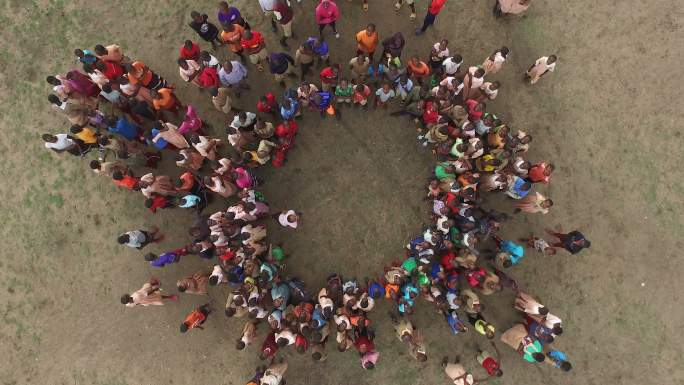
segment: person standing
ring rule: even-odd
[[[283,31],[283,36],[280,40],[280,44],[285,48],[289,49],[287,42],[288,38],[292,37],[292,26],[293,18],[294,14],[292,8],[288,4],[286,0],[275,0],[273,9],[273,13],[277,21],[280,25]]]
[[[422,27],[416,30],[415,35],[422,35],[429,27],[433,25],[437,16],[441,11],[447,0],[431,0],[423,23]]]
[[[516,15],[524,12],[528,9],[531,4],[532,0],[496,0],[495,5],[493,11],[494,16],[497,18],[507,14],[514,14]]]
[[[492,55],[491,55],[483,61],[482,67],[485,71],[485,75],[494,74],[501,70],[504,63],[507,59],[510,52],[510,50],[505,46],[495,51]]]
[[[544,197],[540,192],[536,192],[528,195],[527,196],[515,203],[515,213],[522,211],[526,213],[538,213],[547,214],[549,210],[553,205],[553,201]]]
[[[117,238],[118,243],[130,247],[135,248],[139,250],[143,248],[147,245],[151,243],[158,243],[163,239],[163,235],[159,234],[159,227],[153,227],[148,231],[140,229],[129,231],[122,234]]]
[[[547,57],[545,56],[540,58],[526,71],[525,78],[530,80],[530,84],[535,84],[543,76],[547,73],[555,70],[557,59],[556,55],[551,55]]]
[[[216,25],[208,21],[208,16],[205,14],[201,14],[198,12],[193,10],[190,14],[192,21],[188,25],[204,40],[211,43],[213,49],[215,50],[217,47],[217,43],[221,44],[221,41],[219,39],[219,31]]]
[[[240,41],[240,44],[249,56],[250,61],[255,65],[257,70],[261,73],[264,69],[263,62],[268,60],[268,51],[263,36],[260,32],[249,30],[245,30]]]
[[[375,51],[378,44],[379,39],[375,24],[371,23],[370,22],[364,30],[360,31],[356,34],[357,48],[357,55],[366,54],[370,60],[372,65]]]
[[[320,37],[324,36],[323,35],[323,31],[326,26],[330,25],[336,38],[340,37],[336,27],[336,22],[339,17],[339,12],[338,8],[336,4],[333,0],[321,0],[317,6],[315,10],[315,15],[316,21],[318,25]]]
[[[294,69],[295,63],[295,59],[285,52],[279,53],[271,53],[268,60],[269,70],[274,77],[275,81],[283,87],[287,87],[286,86],[285,80],[287,76],[295,75]]]
[[[410,15],[410,19],[412,20],[416,19],[416,11],[415,7],[414,0],[398,0],[395,4],[395,11],[398,13],[401,8],[402,4],[405,2],[409,7],[411,11]]]

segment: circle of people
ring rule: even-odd
[[[211,128],[190,104],[184,105],[174,93],[175,87],[141,61],[130,59],[117,44],[75,50],[76,60],[83,69],[46,77],[53,90],[47,100],[72,123],[69,133],[43,134],[46,148],[84,158],[93,150],[96,155],[88,167],[123,189],[142,192],[149,211],[177,208],[196,210],[197,220],[189,230],[192,243],[160,254],[146,253],[143,258],[156,268],[179,262],[191,254],[217,262],[210,271],[199,271],[176,282],[178,293],[207,295],[208,286],[227,285],[226,317],[247,319],[236,348],[243,351],[257,339],[257,326],[263,325],[266,334],[259,352],[270,365],[258,367],[251,384],[281,384],[288,363],[274,360],[278,351],[290,347],[319,361],[327,359],[326,346],[332,334],[338,351],[357,350],[363,369],[372,370],[379,361],[370,314],[377,300],[385,299],[397,305],[391,315],[397,337],[416,361],[428,360],[423,335],[410,318],[418,297],[434,305],[452,334],[474,331],[490,342],[493,350],[480,350],[474,358],[487,374],[479,380],[461,363],[442,359],[446,373],[455,385],[474,384],[503,373],[494,323],[484,317],[482,298],[508,289],[517,292],[513,306],[521,313],[520,321],[500,334],[498,339],[532,363],[545,362],[565,371],[572,369],[566,354],[552,345],[563,332],[562,320],[520,287],[507,271],[522,261],[526,248],[549,256],[561,249],[575,254],[591,244],[579,231],[564,233],[548,230],[553,242],[533,235],[523,240],[502,239],[499,232],[508,215],[481,207],[483,192],[502,192],[514,201],[515,212],[546,214],[554,203],[533,188],[548,183],[555,167],[549,162],[532,163],[524,158],[533,137],[522,131],[515,132],[496,114],[487,110],[486,101],[497,99],[502,83],[488,80],[501,70],[511,54],[507,47],[498,48],[480,64],[464,68],[462,55],[450,52],[448,39],[440,39],[430,47],[426,61],[418,55],[404,56],[404,36],[398,32],[381,41],[374,23],[356,33],[357,51],[346,68],[330,61],[331,51],[324,35],[327,26],[339,38],[335,23],[341,14],[333,0],[321,0],[314,13],[320,35],[305,39],[292,55],[268,49],[263,33],[254,30],[235,7],[220,2],[217,27],[206,15],[193,11],[188,25],[216,52],[224,51],[237,59],[222,61],[190,39],[179,48],[179,73],[181,80],[207,91],[215,108],[228,116],[227,141],[207,134]],[[325,287],[311,293],[301,280],[287,277],[282,270],[287,254],[281,245],[268,242],[266,220],[271,215],[280,225],[296,229],[302,216],[293,210],[272,213],[253,170],[266,164],[282,167],[295,140],[300,118],[308,111],[339,119],[349,107],[393,109],[391,116],[405,116],[416,125],[420,145],[431,148],[437,160],[426,191],[433,223],[408,243],[403,259],[388,265],[380,276],[360,282],[335,273],[329,276]],[[255,112],[237,108],[233,102],[250,89],[247,80],[247,57],[259,73],[267,69],[284,89],[279,96],[269,91],[259,98]],[[259,0],[275,34],[281,32],[280,46],[288,50],[295,13],[286,0]],[[160,280],[152,278],[137,290],[120,298],[127,307],[158,305],[177,300],[177,295],[162,295]],[[130,230],[118,236],[118,243],[140,250],[163,239],[158,228]],[[133,170],[157,167],[164,153],[172,153],[183,172],[177,179],[152,172],[137,177]],[[216,307],[210,302],[192,311],[180,325],[180,332],[199,329]],[[538,58],[524,75],[532,85],[556,67],[555,55]],[[421,34],[434,23],[446,0],[431,0]],[[231,204],[227,209],[208,215],[201,213],[216,196]],[[481,250],[480,244],[491,238],[497,250]],[[494,14],[500,17],[506,2],[497,0]],[[413,1],[406,0],[412,20],[417,16]],[[299,77],[299,86],[288,89],[287,79]],[[308,81],[315,67],[319,81]],[[404,1],[398,0],[394,9],[400,13]],[[228,156],[219,155],[220,148],[227,147]]]

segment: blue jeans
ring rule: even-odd
[[[423,25],[421,29],[422,32],[425,32],[427,28],[433,25],[437,15],[429,12],[428,11],[425,17]]]

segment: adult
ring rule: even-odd
[[[525,75],[526,79],[530,79],[530,84],[534,84],[539,81],[540,78],[549,72],[554,72],[557,60],[556,55],[549,55],[548,57],[544,56],[536,60],[536,61],[527,71]]]
[[[430,0],[428,8],[422,27],[416,30],[415,35],[422,35],[429,27],[433,25],[435,21],[437,16],[441,11],[447,0]]]
[[[159,306],[164,305],[165,301],[169,300],[172,301],[177,301],[177,295],[161,295],[160,282],[157,278],[151,278],[148,282],[143,285],[140,289],[130,294],[126,294],[121,297],[121,303],[128,307],[141,306],[147,306],[154,305]]]
[[[586,248],[590,248],[591,242],[580,232],[575,230],[568,233],[564,233],[556,232],[551,230],[547,230],[548,233],[559,240],[551,245],[557,247],[562,247],[573,255],[579,253],[582,249]]]
[[[378,44],[379,39],[375,24],[371,23],[370,22],[364,30],[360,31],[356,34],[357,50],[357,55],[362,53],[367,55],[372,63],[375,51]]]
[[[528,9],[531,4],[532,0],[496,0],[493,11],[494,16],[499,17],[504,16],[502,15],[512,14],[516,15],[524,12]]]
[[[326,26],[330,26],[333,31],[335,37],[337,38],[341,37],[336,28],[336,22],[340,16],[338,8],[336,4],[333,0],[321,0],[319,4],[315,7],[315,13],[316,23],[318,24],[319,32],[320,36],[323,37],[323,31]]]
[[[208,21],[208,14],[201,14],[198,12],[193,10],[190,14],[192,21],[188,25],[204,40],[211,43],[213,49],[215,50],[217,47],[217,43],[221,44],[219,37],[219,31],[216,25]]]

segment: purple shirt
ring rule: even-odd
[[[178,254],[174,252],[168,252],[160,255],[154,260],[149,262],[152,267],[162,267],[167,264],[176,263],[178,259]]]
[[[241,15],[238,9],[234,7],[229,7],[229,9],[227,13],[222,12],[224,11],[219,10],[218,15],[218,19],[221,24],[233,24],[238,20],[240,19]]]

